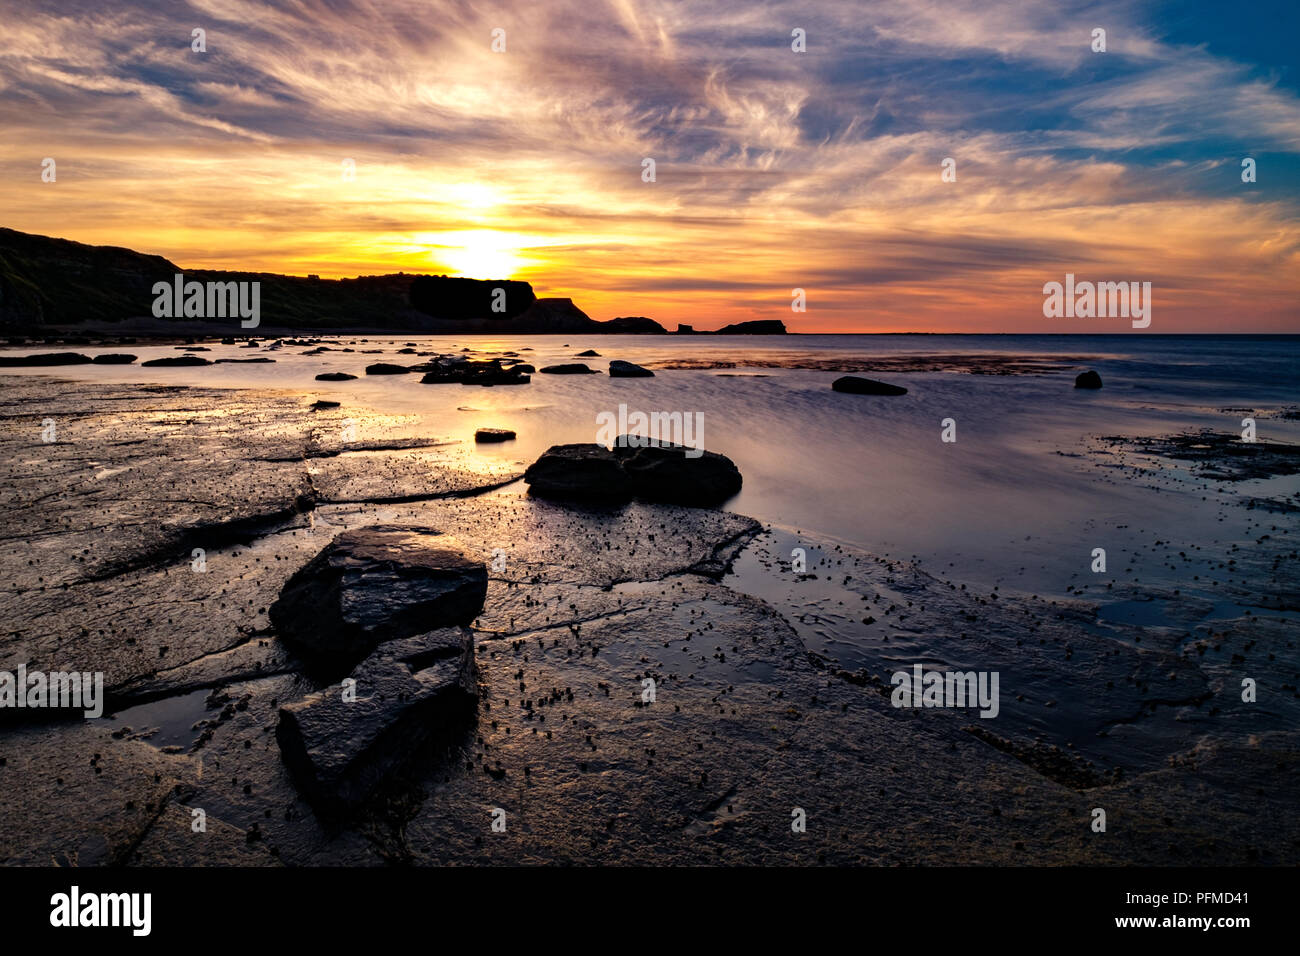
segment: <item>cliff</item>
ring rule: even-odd
[[[165,326],[173,335],[197,319],[155,319],[152,313],[154,284],[183,273],[187,282],[260,282],[261,329],[382,330],[421,332],[561,333],[666,332],[650,319],[593,320],[568,298],[538,298],[529,283],[513,280],[485,280],[400,273],[347,279],[324,279],[264,273],[185,269],[162,257],[118,247],[96,246],[0,228],[0,331],[12,335],[38,335],[59,327],[107,323],[141,335]]]

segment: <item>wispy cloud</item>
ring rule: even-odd
[[[668,323],[781,317],[794,329],[1094,331],[1042,319],[1041,284],[1067,270],[1153,282],[1167,331],[1298,329],[1300,101],[1273,64],[1215,53],[1214,37],[1178,42],[1143,4],[1094,4],[1072,13],[1054,2],[700,2],[696,0],[511,0],[487,5],[459,0],[123,3],[0,0],[6,25],[0,50],[0,200],[5,226],[160,253],[184,265],[349,275],[380,271],[463,271],[507,265],[545,294],[572,295],[595,315],[650,314]],[[1259,183],[1240,182],[1240,158],[1259,159]],[[807,289],[809,313],[790,314],[791,288]],[[58,183],[40,183],[42,157],[57,158]],[[807,53],[791,52],[791,29],[807,30]],[[1094,27],[1107,30],[1107,53],[1089,49]],[[207,30],[207,53],[190,50],[193,28]],[[957,182],[940,181],[943,158],[957,160]],[[656,160],[656,183],[642,182],[643,158]],[[506,53],[492,52],[492,29],[505,29]],[[343,160],[355,161],[355,180],[342,179]]]

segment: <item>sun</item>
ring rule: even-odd
[[[483,279],[508,279],[524,264],[514,237],[489,230],[475,230],[463,232],[438,234],[428,237],[431,258],[443,267],[449,275]]]

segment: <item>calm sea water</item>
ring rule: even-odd
[[[978,584],[1057,595],[1087,579],[1090,550],[1105,545],[1113,568],[1140,562],[1156,540],[1219,553],[1237,543],[1246,546],[1266,527],[1289,519],[1239,507],[1217,486],[1167,477],[1155,484],[1125,476],[1093,448],[1095,436],[1155,436],[1202,428],[1239,433],[1245,408],[1256,410],[1260,439],[1300,442],[1300,422],[1267,415],[1300,403],[1300,337],[807,335],[781,337],[515,336],[344,336],[332,345],[385,349],[384,356],[334,352],[304,357],[296,346],[269,353],[212,344],[208,358],[271,355],[277,364],[170,369],[89,366],[17,372],[80,380],[282,388],[340,401],[357,422],[359,440],[418,434],[464,439],[468,453],[526,466],[551,444],[596,440],[597,415],[627,405],[630,410],[699,413],[704,446],[733,458],[744,476],[744,490],[725,507],[795,532],[840,541],[877,554],[920,560],[932,570]],[[611,357],[646,364],[687,360],[736,363],[733,369],[663,369],[650,379],[536,375],[528,386],[491,388],[419,384],[419,376],[364,377],[364,365],[381,360],[412,364],[425,359],[394,353],[408,342],[427,352],[513,352],[534,365],[583,360],[602,371]],[[909,395],[891,398],[834,394],[829,384],[843,372],[763,366],[841,360],[880,360],[953,354],[1079,358],[1073,365],[1097,369],[1106,386],[1096,393],[1072,388],[1076,368],[1045,375],[991,375],[887,370],[859,372],[908,387]],[[1237,484],[1229,491],[1273,498],[1300,494],[1300,476]],[[473,449],[473,431],[484,426],[514,428],[518,441]],[[1179,576],[1146,563],[1144,581],[1178,585]],[[343,384],[313,381],[323,371],[348,371],[363,377]],[[177,353],[171,346],[131,346],[142,359]],[[942,420],[955,419],[957,442],[941,442]],[[575,358],[589,347],[601,358]]]

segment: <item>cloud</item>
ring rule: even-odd
[[[106,10],[94,0],[59,4],[12,0],[0,52],[0,198],[7,226],[159,252],[188,266],[240,266],[335,275],[437,268],[437,250],[412,237],[498,231],[516,241],[520,273],[545,292],[564,288],[592,311],[688,320],[701,308],[742,319],[783,301],[792,328],[844,327],[856,298],[911,329],[949,328],[963,288],[978,290],[978,320],[1027,331],[1042,321],[1019,290],[1066,262],[1155,276],[1169,289],[1204,289],[1179,318],[1189,330],[1214,328],[1212,309],[1295,299],[1300,182],[1264,165],[1258,184],[1240,184],[1237,165],[1245,150],[1291,161],[1300,150],[1300,101],[1264,69],[1161,39],[1168,32],[1135,4],[1095,4],[1081,17],[1048,0],[776,3],[705,0],[537,0],[481,4],[461,0],[125,3]],[[830,315],[788,313],[791,284],[822,290]],[[58,158],[58,184],[39,182],[41,157]],[[1263,321],[1295,325],[1295,307],[1272,309]],[[1092,27],[1107,29],[1107,53],[1091,52]],[[807,30],[808,53],[790,51],[792,28]],[[190,50],[191,29],[207,30],[207,53]],[[940,181],[940,160],[956,159],[957,182]],[[656,160],[656,183],[642,182],[642,159]],[[506,30],[506,53],[492,52],[491,31]],[[356,162],[356,180],[342,181],[342,160]]]

